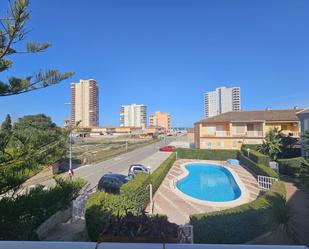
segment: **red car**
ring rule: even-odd
[[[166,147],[162,147],[158,150],[166,152],[171,152],[175,150],[176,149],[175,146],[164,146]]]

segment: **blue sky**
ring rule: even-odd
[[[33,29],[28,38],[29,40],[48,41],[52,42],[52,48],[41,54],[28,56],[22,55],[15,57],[14,67],[6,73],[2,73],[0,79],[4,80],[10,75],[27,76],[39,69],[54,68],[64,71],[75,71],[73,78],[53,87],[17,96],[0,98],[0,121],[9,112],[15,118],[28,114],[44,113],[52,117],[54,121],[60,125],[69,112],[68,106],[63,104],[70,101],[69,83],[83,79],[94,78],[99,82],[100,92],[100,125],[119,125],[119,110],[121,104],[140,103],[148,106],[148,114],[158,110],[171,112],[172,126],[192,126],[195,121],[203,118],[203,93],[219,86],[241,86],[242,109],[287,108],[297,105],[301,107],[309,106],[309,28],[309,1],[305,0],[290,1],[282,0],[223,1],[189,0],[66,0],[31,0],[32,17],[28,27]],[[2,1],[0,8],[5,7]]]

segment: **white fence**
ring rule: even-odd
[[[173,244],[135,243],[99,243],[99,244],[92,242],[44,242],[40,241],[36,242],[26,241],[0,241],[0,249],[59,249],[309,249],[305,246],[295,246],[273,245],[246,245],[216,244]]]
[[[258,184],[259,188],[267,190],[270,189],[270,188],[274,182],[278,181],[278,179],[276,178],[271,177],[263,176],[258,175]]]

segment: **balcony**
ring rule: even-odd
[[[226,137],[230,136],[230,132],[228,131],[216,131],[215,134],[216,137]]]
[[[247,137],[263,137],[263,131],[247,131],[246,134]]]
[[[301,135],[301,133],[297,131],[283,130],[282,133],[287,136],[296,137],[300,137]]]

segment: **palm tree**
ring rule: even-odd
[[[282,152],[283,141],[282,140],[283,137],[281,131],[277,128],[275,127],[266,132],[264,140],[262,145],[259,146],[258,150],[264,154],[268,155],[270,156],[272,160],[276,160],[278,158],[278,154]]]

